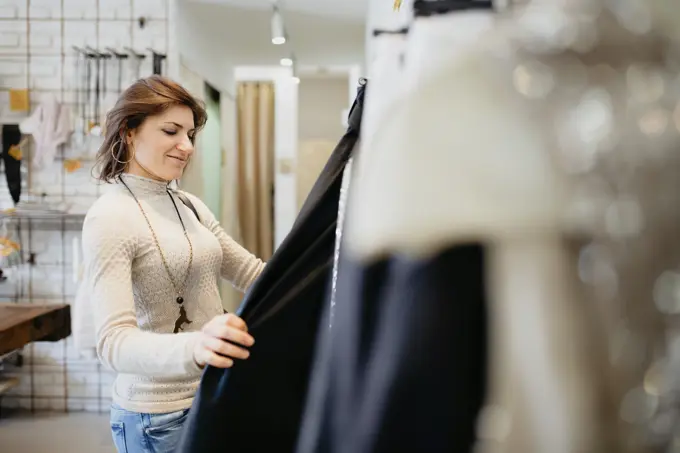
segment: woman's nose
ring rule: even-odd
[[[194,146],[191,140],[187,137],[185,137],[185,139],[180,142],[177,146],[178,149],[186,153],[192,154],[194,150]]]

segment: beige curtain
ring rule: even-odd
[[[269,260],[273,251],[273,188],[274,178],[274,87],[272,83],[250,82],[243,82],[238,85],[237,102],[238,150],[238,212],[242,245],[263,260]]]

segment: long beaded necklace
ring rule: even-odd
[[[173,333],[178,333],[182,328],[184,324],[190,324],[193,322],[188,319],[186,311],[184,307],[184,295],[193,260],[193,247],[184,223],[181,216],[176,203],[169,189],[165,189],[172,202],[180,222],[183,229],[184,235],[188,243],[190,252],[189,263],[183,280],[179,286],[176,282],[171,272],[155,232],[146,213],[145,212],[140,202],[128,185],[124,182],[122,178],[118,178],[127,189],[136,202],[151,232],[155,245],[158,250],[163,264],[169,279],[177,295],[176,302],[179,306],[179,315],[176,321]]]

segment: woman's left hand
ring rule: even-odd
[[[229,368],[234,365],[233,359],[239,359],[246,360],[249,356],[249,351],[236,345],[250,347],[255,343],[252,336],[248,334],[247,324],[240,317],[229,313],[214,317],[202,329],[201,336],[194,349],[194,359],[201,368],[208,365],[220,368]]]

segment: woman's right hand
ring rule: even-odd
[[[194,349],[194,359],[201,368],[210,365],[219,368],[229,368],[234,364],[233,359],[248,359],[249,351],[236,345],[251,347],[254,343],[253,337],[247,333],[248,329],[246,323],[239,317],[230,313],[217,316],[208,322],[202,329],[201,336]]]

